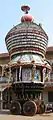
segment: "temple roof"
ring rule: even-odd
[[[49,46],[51,47],[47,47],[47,52],[51,52],[52,51],[53,53],[53,46]]]
[[[9,57],[9,53],[0,53],[0,58],[4,58]]]

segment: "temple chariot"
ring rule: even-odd
[[[21,23],[13,27],[7,34],[5,38],[6,45],[10,56],[10,62],[8,64],[9,68],[9,83],[7,87],[5,89],[3,93],[3,99],[5,102],[7,106],[12,114],[18,114],[31,115],[35,115],[37,113],[44,113],[45,111],[45,104],[43,99],[43,95],[44,83],[45,79],[47,79],[47,77],[50,73],[51,68],[49,64],[46,60],[45,55],[48,42],[48,37],[46,33],[43,29],[41,24],[37,25],[39,24],[34,23],[34,19],[28,12],[30,9],[30,7],[26,5],[22,5],[24,6],[21,6],[21,10],[25,12],[25,15],[21,17]],[[6,68],[7,69],[8,71],[8,68]]]

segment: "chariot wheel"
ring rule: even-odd
[[[24,115],[31,116],[35,115],[37,111],[37,106],[35,102],[33,101],[28,101],[24,103],[23,106],[23,111]]]
[[[21,106],[19,102],[17,101],[13,101],[10,106],[10,110],[11,114],[12,114],[16,115],[21,114]]]

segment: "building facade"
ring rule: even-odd
[[[3,92],[6,87],[8,84],[8,77],[6,75],[5,69],[8,65],[9,59],[9,54],[7,53],[1,53],[0,56],[0,109],[3,109],[3,103],[4,105],[3,96]]]
[[[50,80],[48,82],[48,79],[45,83],[44,95],[43,93],[43,95],[46,103],[53,103],[53,46],[49,47],[48,46],[46,53],[46,58],[49,63],[50,63],[51,67]]]

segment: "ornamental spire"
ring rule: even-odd
[[[32,22],[34,21],[34,19],[30,14],[29,16],[28,12],[30,9],[31,8],[27,5],[23,5],[22,7],[21,5],[21,10],[25,12],[25,15],[21,17],[21,22],[27,21]]]
[[[25,12],[25,14],[28,14],[28,12],[30,9],[31,8],[27,5],[23,5],[22,7],[21,5],[21,10]]]

